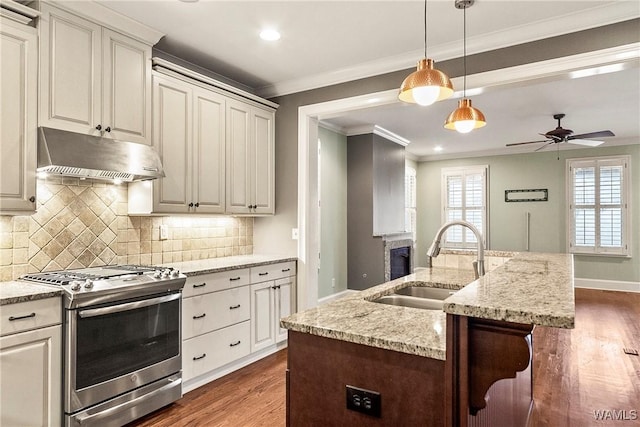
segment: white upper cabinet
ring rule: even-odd
[[[2,160],[0,171],[0,214],[17,214],[35,211],[36,182],[35,171],[36,167],[37,115],[37,63],[38,57],[37,34],[34,28],[2,17],[0,23],[0,91],[1,95],[0,114],[0,156]]]
[[[267,110],[237,101],[232,100],[227,103],[227,175],[226,183],[227,212],[234,214],[273,214],[275,210],[274,183],[275,164],[274,160],[275,114],[272,110]]]
[[[166,177],[150,182],[138,182],[129,184],[129,214],[168,213],[224,213],[225,129],[225,97],[217,93],[194,86],[181,80],[166,76],[153,75],[153,145],[160,155]]]
[[[40,106],[39,125],[94,135],[102,135],[117,139],[149,144],[151,131],[151,44],[147,44],[46,3],[41,3],[42,15],[40,23]]]

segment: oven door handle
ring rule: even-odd
[[[159,304],[175,300],[181,297],[181,293],[174,293],[169,295],[148,299],[137,301],[105,307],[92,309],[81,310],[77,313],[80,318],[86,318],[100,316],[115,313],[127,311]]]

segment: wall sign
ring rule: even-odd
[[[505,202],[525,202],[544,201],[548,201],[548,189],[519,189],[517,190],[505,190]]]

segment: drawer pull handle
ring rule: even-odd
[[[237,309],[241,307],[241,305],[239,304],[232,306],[229,307],[230,311],[231,310]]]
[[[198,315],[193,316],[193,319],[201,319],[205,317],[206,315],[206,313],[202,313],[204,314]]]
[[[204,282],[200,284],[195,284],[194,283],[193,288],[199,288],[204,287],[206,286],[206,282]]]
[[[285,268],[287,269],[282,269],[282,272],[288,272],[292,269],[289,268]]]
[[[237,342],[229,344],[230,347],[234,347],[240,344],[241,342],[239,339]]]
[[[200,356],[194,356],[193,359],[195,361],[203,359],[206,357],[206,353],[204,353]]]
[[[8,320],[11,321],[21,320],[31,318],[37,317],[35,312],[29,313],[31,314],[20,316],[10,316]]]
[[[241,277],[233,277],[235,278],[231,278],[228,280],[232,281],[236,281],[241,279]]]
[[[259,273],[259,276],[265,276],[269,274],[268,272],[263,272],[265,273]]]

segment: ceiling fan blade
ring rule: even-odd
[[[550,141],[550,142],[540,147],[533,151],[536,152],[540,151],[551,145],[555,143],[554,141]]]
[[[512,146],[516,146],[530,144],[545,142],[554,142],[547,139],[546,140],[532,141],[526,142],[514,143],[506,144],[507,147]]]
[[[611,137],[615,136],[615,134],[609,130],[605,130],[603,131],[593,132],[589,133],[573,135],[567,137],[567,140],[583,139],[596,138],[607,137]]]
[[[604,141],[593,140],[585,139],[568,139],[567,141],[568,143],[580,145],[594,147],[598,146],[604,143]]]

